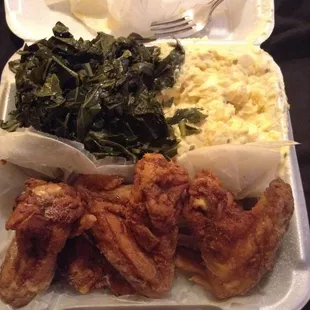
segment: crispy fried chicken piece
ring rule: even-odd
[[[178,225],[179,229],[177,246],[179,247],[183,247],[197,251],[199,251],[199,247],[196,241],[196,239],[191,232],[187,226],[185,221],[183,217],[180,217],[180,219]]]
[[[112,191],[108,191],[105,196],[101,195],[89,203],[90,211],[97,217],[98,222],[92,227],[91,231],[95,238],[97,245],[108,260],[120,273],[140,294],[150,297],[160,297],[170,291],[174,275],[174,260],[178,231],[177,222],[182,194],[188,186],[189,179],[185,170],[172,162],[168,162],[161,154],[147,154],[137,163],[133,187],[126,191],[126,186],[121,186]]]
[[[123,182],[124,181],[122,177],[115,175],[86,175],[80,174],[74,183],[75,186],[78,186],[86,188],[90,190],[97,191],[101,191],[114,189],[120,186]]]
[[[98,200],[112,205],[115,212],[119,212],[123,215],[125,214],[126,204],[128,203],[131,192],[132,185],[121,185],[124,179],[118,176],[94,175],[79,175],[74,184],[74,185],[80,192],[85,200],[90,206],[93,201]],[[75,283],[82,280],[78,279],[79,274],[82,277],[83,268],[96,268],[96,272],[99,272],[105,279],[102,287],[109,287],[112,293],[117,296],[123,295],[134,294],[136,291],[125,279],[108,261],[95,246],[93,241],[92,243],[87,245],[89,252],[92,250],[92,255],[100,256],[100,260],[98,259],[96,264],[93,263],[92,267],[86,266],[85,260],[87,255],[76,255],[73,259],[72,265],[75,269],[74,265],[80,264],[79,268],[82,269],[82,271],[74,275],[71,272],[71,277],[76,277],[69,282],[78,290],[83,293],[78,287],[79,283]],[[80,241],[78,247],[82,247],[83,246]],[[95,288],[99,288],[97,282],[95,284]],[[84,239],[83,244],[85,245],[86,240]],[[84,267],[80,266],[84,263]],[[88,290],[91,289],[90,285]],[[81,281],[87,281],[86,279]]]
[[[178,246],[177,248],[175,260],[175,266],[178,268],[187,272],[193,273],[197,275],[205,276],[205,270],[203,262],[201,255],[199,251],[196,251],[187,247]]]
[[[205,275],[196,275],[192,280],[208,288],[219,298],[226,298],[245,293],[258,282],[266,271],[272,269],[275,259],[276,252],[287,229],[294,210],[294,205],[291,187],[280,179],[273,180],[252,210],[246,212],[235,202],[231,193],[223,189],[218,179],[213,175],[207,172],[200,172],[196,176],[188,191],[189,195],[183,210],[183,215],[192,233],[195,237],[201,251],[201,256],[206,267]]]
[[[59,256],[58,261],[58,266],[62,274],[75,289],[81,293],[84,294],[95,288],[109,287],[114,295],[134,294],[134,289],[129,284],[109,263],[92,242],[89,237],[84,234],[73,239],[68,240],[64,249]]]
[[[46,290],[49,286],[53,278],[56,267],[57,256],[64,246],[66,241],[70,234],[74,225],[81,228],[84,224],[78,222],[85,214],[85,206],[82,201],[79,193],[74,189],[63,183],[48,183],[40,180],[30,179],[25,184],[25,188],[23,192],[16,200],[16,206],[11,216],[6,223],[6,229],[11,229],[16,231],[15,237],[8,251],[0,272],[0,296],[3,301],[15,307],[20,307],[30,302],[37,294]]]
[[[104,268],[104,259],[99,250],[87,240],[85,236],[81,235],[77,237],[68,240],[64,248],[58,258],[58,267],[61,273],[76,290],[83,294],[87,293],[94,288],[102,288],[108,284]]]

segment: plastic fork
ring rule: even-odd
[[[160,38],[171,37],[181,38],[188,37],[204,29],[211,19],[211,15],[218,5],[225,0],[212,0],[207,3],[202,5],[197,5],[181,14],[169,19],[151,23],[150,29],[154,34],[156,38]]]

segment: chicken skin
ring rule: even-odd
[[[85,224],[88,228],[94,223],[95,219],[93,215],[88,216],[85,212],[85,206],[78,192],[74,189],[63,183],[48,183],[40,180],[30,179],[25,184],[25,188],[23,192],[16,200],[16,204],[13,213],[6,223],[6,229],[16,230],[15,236],[10,246],[0,271],[0,296],[3,301],[15,307],[20,307],[29,303],[37,294],[46,290],[49,286],[53,278],[56,267],[57,256],[64,246],[67,239],[74,229],[80,232]]]
[[[251,211],[244,211],[241,206],[236,203],[232,194],[225,190],[215,176],[207,172],[200,172],[196,176],[188,191],[188,196],[183,211],[183,215],[191,232],[197,241],[204,267],[206,273],[196,272],[192,280],[210,290],[219,298],[226,298],[246,293],[250,289],[261,279],[265,272],[272,269],[276,253],[283,236],[287,229],[294,210],[294,203],[290,185],[285,183],[280,179],[273,180]],[[186,263],[186,257],[181,253],[176,262],[181,269],[190,269]]]
[[[82,235],[75,238],[68,240],[65,247],[59,256],[58,261],[58,268],[60,269],[61,273],[76,290],[81,293],[84,294],[88,293],[91,289],[109,287],[114,295],[125,295],[134,293],[134,289],[129,284],[108,262],[93,243],[89,236],[85,235]]]
[[[182,194],[187,189],[189,180],[185,170],[172,162],[168,162],[161,154],[147,154],[137,163],[133,186],[126,186],[122,185],[113,190],[101,192],[89,202],[89,210],[98,220],[91,230],[98,247],[108,260],[130,284],[138,293],[150,297],[160,297],[170,291],[174,275],[174,258],[177,241],[178,231],[177,221],[180,210]]]
[[[97,192],[111,190],[116,188],[123,184],[123,178],[119,176],[113,175],[97,175],[93,174],[85,175],[82,174],[78,176],[79,177],[75,180],[74,185],[77,187],[83,187],[93,191],[93,192]]]

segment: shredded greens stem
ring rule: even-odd
[[[100,140],[100,142],[96,141],[94,142],[98,145],[99,149],[103,147],[101,146],[111,146],[117,148],[119,148],[124,154],[128,155],[129,159],[134,163],[138,162],[137,161],[137,157],[132,153],[121,145],[117,143],[107,140]],[[104,157],[100,157],[101,155],[100,153],[96,153],[98,158],[104,158],[105,156]],[[113,156],[113,153],[110,154]]]

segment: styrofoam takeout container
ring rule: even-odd
[[[288,180],[292,186],[295,202],[295,211],[288,231],[284,238],[277,262],[273,271],[267,275],[249,295],[239,299],[240,303],[228,305],[230,309],[245,309],[284,310],[302,309],[310,297],[310,239],[307,212],[297,159],[294,146],[292,147],[288,159]],[[251,43],[259,46],[271,33],[274,25],[273,0],[226,0],[215,10],[207,40],[201,44],[230,44],[228,45]],[[39,39],[53,35],[51,29],[57,21],[61,21],[68,26],[73,34],[84,38],[92,38],[95,34],[75,19],[70,13],[67,0],[53,0],[54,5],[47,6],[45,0],[5,0],[6,20],[11,30],[18,36],[30,43]],[[148,300],[143,302],[139,299],[124,300],[100,293],[94,293],[83,296],[76,295],[70,291],[60,297],[55,292],[49,292],[26,307],[28,309],[48,309],[53,310],[68,309],[137,309],[205,309],[227,309],[227,303],[209,303],[210,296],[202,290],[199,299],[188,298],[180,304],[168,299],[162,300]],[[7,65],[2,74],[0,89],[0,119],[6,118],[10,109],[14,108],[14,78]],[[289,113],[283,120],[284,133],[284,137],[293,140],[293,136]],[[278,71],[282,105],[286,105],[286,99],[281,71],[274,62],[274,67]],[[257,296],[254,303],[250,306],[247,300],[253,296]],[[0,226],[4,225],[5,219],[0,212]],[[0,302],[0,310],[9,309],[9,307]],[[193,284],[189,289],[196,289]]]

